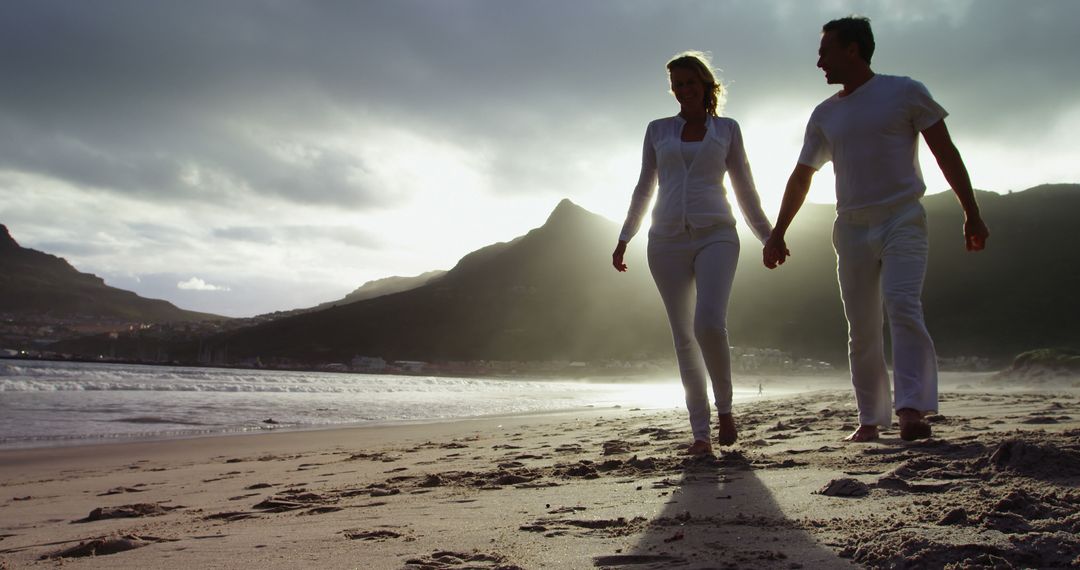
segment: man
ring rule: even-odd
[[[824,71],[827,83],[842,85],[842,90],[817,106],[810,118],[798,164],[789,178],[775,228],[762,251],[765,266],[773,270],[790,255],[783,237],[805,199],[815,172],[832,159],[836,180],[837,214],[833,237],[838,262],[837,271],[849,332],[849,364],[859,412],[859,428],[845,439],[856,443],[877,440],[880,426],[890,426],[895,408],[903,440],[927,439],[932,433],[924,415],[937,409],[937,368],[933,342],[925,326],[920,298],[926,269],[928,246],[925,211],[919,201],[925,191],[917,157],[918,137],[921,133],[966,214],[963,229],[967,251],[982,251],[989,234],[980,214],[965,165],[945,126],[946,111],[935,102],[922,84],[909,78],[875,74],[870,66],[875,44],[868,18],[850,17],[831,21],[823,27],[817,66]],[[882,298],[890,323],[893,352],[895,404],[891,405],[882,331]]]

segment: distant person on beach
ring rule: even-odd
[[[732,396],[731,371],[726,314],[740,247],[733,214],[722,182],[726,171],[745,219],[758,239],[764,242],[772,228],[761,207],[743,144],[741,131],[735,120],[717,115],[725,92],[713,73],[707,56],[699,52],[684,52],[667,63],[671,90],[681,107],[677,115],[650,121],[645,133],[641,172],[611,261],[619,273],[628,270],[624,260],[627,245],[638,230],[657,186],[659,190],[653,210],[647,250],[648,265],[664,304],[670,323],[694,440],[686,452],[694,455],[711,453],[710,416],[706,376],[710,377],[718,416],[718,444],[727,446],[737,441],[737,430],[731,414]]]
[[[823,27],[817,66],[823,70],[828,84],[841,84],[843,89],[817,106],[809,119],[799,160],[788,181],[776,225],[763,250],[764,265],[771,269],[781,265],[790,254],[784,238],[786,231],[806,198],[814,173],[831,159],[835,171],[837,208],[833,239],[838,262],[838,277],[849,330],[849,363],[861,426],[845,440],[864,443],[878,439],[880,426],[890,426],[894,408],[903,440],[928,438],[932,431],[924,416],[938,407],[936,353],[924,320],[921,298],[928,253],[926,214],[920,202],[925,190],[917,157],[918,139],[920,132],[962,206],[965,217],[963,232],[967,251],[981,251],[990,233],[982,219],[965,165],[950,137],[944,119],[947,114],[921,83],[906,77],[874,74],[870,66],[875,44],[868,18],[848,17],[831,21]],[[882,298],[892,337],[895,399],[891,403],[889,380],[884,353]]]

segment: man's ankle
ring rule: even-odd
[[[925,414],[924,413],[913,408],[901,408],[896,411],[897,417],[902,421],[913,421],[922,420]]]

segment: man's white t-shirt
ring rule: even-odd
[[[918,136],[923,131],[946,117],[947,113],[931,96],[923,84],[910,78],[877,74],[846,97],[834,95],[817,106],[809,119],[799,163],[818,169],[831,160],[835,167],[837,210],[842,212],[872,206],[888,205],[920,197],[926,192],[918,159]]]

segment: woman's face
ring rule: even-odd
[[[704,104],[705,88],[698,73],[689,69],[675,68],[670,71],[671,90],[683,109],[699,110],[704,108]]]

